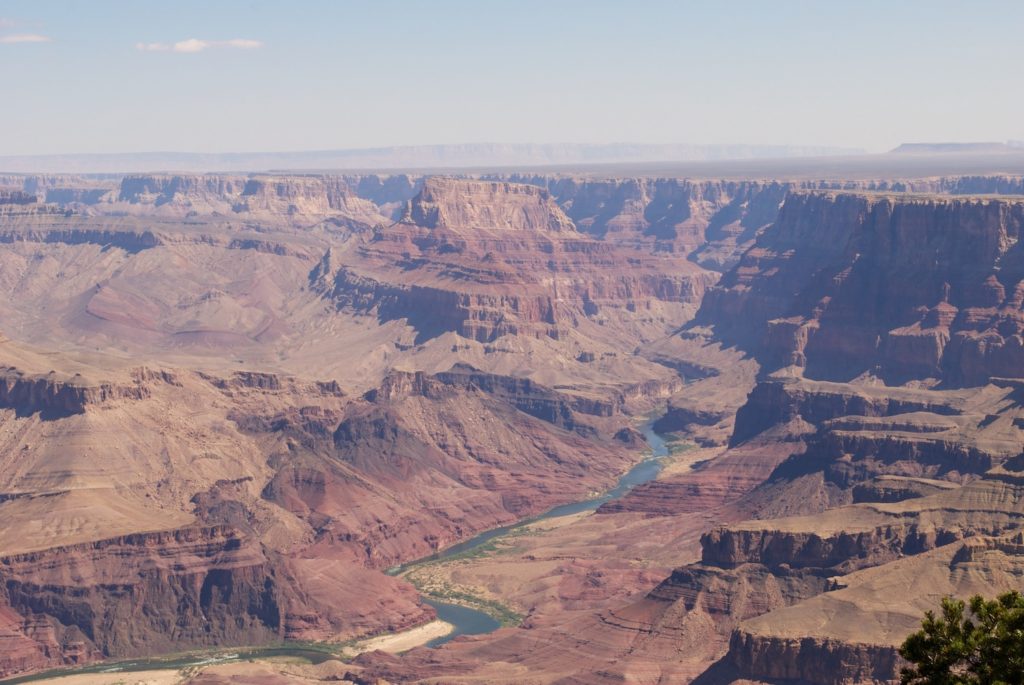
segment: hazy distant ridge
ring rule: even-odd
[[[249,171],[303,169],[396,169],[517,166],[522,165],[590,164],[644,162],[707,161],[804,157],[858,154],[860,150],[849,148],[773,145],[609,144],[503,144],[481,143],[284,152],[221,153],[216,154],[165,152],[0,156],[0,171],[21,173],[78,172],[132,172],[168,170],[198,172],[207,171]]]

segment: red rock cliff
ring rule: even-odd
[[[790,194],[777,220],[706,297],[696,320],[715,325],[719,336],[754,351],[769,368],[792,364],[805,367],[808,376],[843,380],[873,370],[895,380],[936,377],[961,385],[981,385],[991,376],[1017,376],[1024,363],[1024,250],[1017,244],[1024,222],[1024,203],[1019,200],[820,193]]]

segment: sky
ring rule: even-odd
[[[595,0],[201,0],[0,0],[0,155],[155,151],[224,152],[308,150],[473,142],[683,143],[829,145],[883,151],[904,142],[1024,140],[1024,1],[724,1]]]

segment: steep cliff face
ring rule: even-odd
[[[899,670],[904,664],[895,646],[857,643],[811,637],[793,638],[749,634],[739,630],[732,635],[728,659],[738,672],[741,678],[774,681],[778,680],[823,685],[852,685],[860,683],[899,683]]]
[[[1017,453],[1017,446],[1010,442],[985,442],[971,439],[972,425],[964,431],[953,429],[917,432],[911,427],[902,427],[895,423],[882,423],[862,425],[850,430],[841,421],[824,425],[809,441],[805,453],[786,461],[776,472],[775,476],[820,472],[827,483],[845,490],[882,475],[959,479],[983,473]]]
[[[607,417],[621,410],[623,402],[621,398],[601,398],[575,397],[554,391],[527,378],[519,378],[482,372],[466,364],[457,364],[447,371],[428,376],[422,372],[412,373],[394,372],[387,377],[378,389],[371,390],[365,397],[370,401],[395,401],[411,395],[436,398],[463,392],[481,391],[502,399],[522,412],[569,430],[578,430],[586,434],[592,434],[594,430],[574,417],[576,413]]]
[[[279,215],[329,216],[338,213],[361,220],[368,226],[381,219],[374,204],[357,196],[345,178],[334,176],[312,177],[257,177],[248,179],[232,211],[254,213],[264,212]]]
[[[829,181],[745,181],[632,178],[603,180],[552,176],[510,176],[509,180],[533,184],[547,189],[580,230],[608,241],[647,245],[655,249],[690,252],[698,263],[710,269],[729,270],[751,245],[758,231],[775,222],[787,193],[820,190],[834,190],[900,193],[936,193],[956,195],[1003,194],[1024,194],[1024,183],[1019,176],[964,176],[890,180]]]
[[[1021,434],[1017,417],[1018,403],[1015,383],[945,391],[917,388],[843,384],[786,377],[780,372],[759,383],[739,412],[732,442],[738,444],[783,425],[801,431],[799,441],[806,447],[779,464],[765,483],[750,497],[760,515],[773,517],[799,501],[806,512],[856,501],[872,502],[903,501],[961,485],[1007,462],[1019,453]]]
[[[111,192],[108,188],[52,188],[46,190],[45,198],[45,202],[66,206],[79,204],[86,205],[96,205],[108,197]]]
[[[821,683],[894,682],[901,666],[896,647],[950,586],[961,596],[969,588],[1016,583],[1014,567],[979,545],[978,536],[998,536],[1019,531],[1024,519],[1020,496],[1020,381],[1001,378],[984,387],[939,389],[923,383],[893,388],[870,378],[851,383],[810,380],[791,368],[763,377],[738,415],[730,449],[704,469],[645,485],[603,511],[698,512],[708,510],[711,475],[746,453],[767,459],[769,445],[790,453],[716,516],[753,519],[715,526],[701,535],[701,561],[677,568],[647,599],[664,608],[653,634],[685,643],[699,633],[710,646],[732,634],[727,655],[703,675],[701,682],[772,681]],[[962,545],[969,550],[956,557],[971,560],[971,569],[935,559]],[[680,414],[686,422],[702,419],[694,411]],[[864,584],[863,577],[878,579],[876,585]]]
[[[782,567],[797,569],[811,568],[817,571],[837,574],[854,570],[860,565],[877,565],[906,555],[919,553],[957,539],[953,531],[922,529],[915,525],[884,525],[868,530],[842,531],[818,534],[811,529],[797,531],[775,530],[768,525],[761,529],[717,529],[702,537],[702,563],[723,568],[732,568],[745,564],[758,564],[775,569]]]
[[[450,330],[484,343],[510,333],[559,338],[581,318],[602,316],[602,309],[637,311],[657,309],[659,303],[694,305],[716,278],[679,255],[657,254],[602,242],[579,232],[546,191],[531,185],[430,177],[410,203],[399,222],[378,230],[358,248],[358,261],[349,257],[343,265],[330,253],[310,275],[310,282],[344,308],[375,314],[385,320],[405,318],[417,328],[421,341]]]
[[[22,192],[62,206],[87,206],[98,212],[125,210],[126,206],[147,207],[167,212],[175,208],[199,213],[218,212],[272,212],[276,214],[310,214],[320,209],[329,214],[342,210],[390,217],[417,193],[421,178],[404,175],[354,175],[296,174],[285,176],[222,174],[185,174],[173,175],[151,174],[91,174],[87,176],[56,174],[54,175],[0,176],[0,183],[5,193]]]
[[[344,176],[306,176],[296,175],[284,177],[265,176],[193,175],[184,176],[139,175],[124,177],[110,207],[97,207],[99,211],[129,211],[136,214],[148,211],[162,215],[217,214],[225,215],[242,214],[271,219],[320,220],[331,219],[344,222],[353,227],[368,227],[384,221],[375,204],[358,196]]]
[[[952,194],[983,195],[993,194],[1002,195],[1024,195],[1024,177],[1004,175],[990,175],[988,176],[966,176],[943,178],[937,183],[937,187],[930,191],[935,192],[947,192]]]
[[[756,352],[768,367],[798,365],[811,377],[845,380],[868,370],[896,380],[931,377],[962,385],[982,385],[990,376],[1012,375],[1022,360],[1024,317],[1020,306],[1024,295],[1024,253],[1018,242],[1024,220],[1024,202],[1004,199],[968,199],[828,193],[791,193],[777,220],[704,300],[697,321],[715,324],[718,335]]]
[[[967,597],[974,593],[991,596],[1019,587],[1019,575],[1024,559],[1021,532],[1000,537],[980,537],[941,547],[922,555],[904,558],[880,567],[857,572],[842,579],[841,588],[742,623],[732,637],[726,662],[734,668],[733,678],[760,680],[777,679],[827,685],[851,683],[897,683],[902,662],[896,650],[908,633],[920,627],[922,613],[935,608],[943,596]]]
[[[812,515],[735,523],[702,536],[702,563],[678,569],[668,581],[696,603],[722,594],[715,605],[723,620],[740,618],[722,664],[734,670],[728,679],[778,680],[818,683],[896,682],[899,670],[898,645],[919,623],[923,610],[935,607],[940,597],[1014,586],[1021,561],[1020,531],[1024,515],[1019,503],[1023,481],[1016,458],[963,486],[924,480],[929,489],[887,503],[846,505]],[[907,487],[911,479],[893,479]]]
[[[815,573],[803,573],[798,570],[783,573],[775,572],[764,565],[755,563],[735,565],[727,568],[707,562],[678,568],[647,595],[650,600],[676,603],[682,611],[710,616],[719,631],[728,634],[740,621],[756,617],[833,589],[832,580]]]
[[[122,178],[117,197],[118,201],[134,204],[146,204],[157,206],[178,203],[188,204],[203,201],[209,204],[225,202],[228,198],[240,195],[244,188],[246,181],[245,177],[212,175],[201,176],[183,175],[168,176],[152,175],[129,176]]]
[[[374,313],[382,320],[406,319],[419,331],[418,340],[425,340],[450,331],[481,342],[489,342],[503,335],[523,334],[558,338],[561,333],[557,325],[552,298],[544,294],[529,296],[498,292],[480,293],[451,290],[443,284],[434,286],[393,283],[357,274],[351,268],[338,269],[328,292],[338,307],[362,313]]]
[[[128,384],[106,383],[92,384],[80,381],[76,378],[65,378],[53,373],[45,376],[26,375],[13,368],[9,368],[0,374],[0,407],[11,408],[22,414],[42,413],[51,417],[85,412],[87,405],[97,405],[112,399],[140,399],[149,396],[149,389],[143,384]]]
[[[14,190],[0,189],[0,205],[27,205],[36,203],[38,200],[37,195],[18,190]]]
[[[263,644],[284,639],[346,639],[386,630],[401,630],[433,616],[409,585],[370,569],[333,549],[305,556],[313,538],[312,527],[260,495],[267,482],[320,441],[331,445],[347,399],[337,382],[302,380],[283,373],[244,371],[226,375],[154,368],[98,368],[51,353],[41,353],[9,341],[3,343],[5,375],[0,410],[0,520],[0,549],[0,672],[5,674],[94,661],[106,657],[143,656],[206,646]],[[376,481],[373,472],[387,456],[367,453],[363,471],[347,470],[342,478],[356,478],[367,487],[350,490],[365,494],[368,515],[401,529],[383,505],[401,481]],[[304,444],[287,426],[306,426],[311,439]],[[400,543],[392,553],[402,560],[412,551]],[[274,407],[272,422],[259,420]],[[62,372],[38,372],[52,365]],[[445,481],[446,494],[455,481]]]
[[[1018,503],[1022,490],[1019,474],[1009,477],[997,468],[961,487],[939,489],[931,494],[894,503],[850,504],[813,515],[745,522],[714,530],[702,538],[704,562],[726,568],[748,563],[759,563],[774,568],[815,568],[830,574],[847,573],[860,568],[877,566],[977,535],[1001,535],[1020,527],[1024,517]]]
[[[546,188],[582,232],[612,243],[641,246],[662,251],[693,253],[697,262],[709,269],[722,269],[732,264],[759,229],[774,221],[785,194],[796,186],[791,183],[748,181],[692,181],[681,179],[652,179],[648,178],[601,180],[543,176],[532,177],[512,176],[512,180],[534,184]]]
[[[383,214],[397,220],[400,216],[393,216],[395,211],[404,208],[406,202],[414,197],[422,187],[422,178],[405,174],[387,175],[370,174],[358,176],[346,176],[351,186],[355,187],[359,196],[372,201],[380,208]]]
[[[531,185],[500,182],[468,182],[464,180],[438,177],[428,179],[422,190],[411,204],[408,218],[410,222],[431,229],[446,229],[457,233],[472,229],[505,230],[543,232],[575,231],[575,227],[569,219],[555,207],[546,191]]]
[[[758,230],[773,222],[787,192],[807,190],[876,191],[894,193],[937,193],[953,195],[1024,195],[1024,180],[1014,176],[961,176],[890,180],[832,181],[743,181],[634,178],[601,180],[557,175],[535,176],[494,176],[484,179],[543,187],[581,231],[605,240],[647,245],[649,249],[693,252],[696,260],[706,267],[718,270],[730,268],[752,241]],[[83,176],[64,175],[0,177],[6,192],[22,192],[62,205],[85,205],[102,210],[108,204],[144,205],[169,211],[173,207],[201,213],[237,211],[307,216],[321,210],[397,220],[408,210],[407,203],[423,188],[423,176],[369,174],[265,176],[215,175],[130,175],[123,178],[110,174]]]
[[[119,230],[100,227],[84,227],[73,229],[69,227],[37,224],[25,226],[19,230],[9,230],[0,232],[0,243],[30,242],[57,243],[72,245],[88,244],[121,248],[130,254],[157,247],[163,243],[163,239],[151,230]]]
[[[737,444],[775,425],[783,424],[798,418],[812,424],[819,424],[832,419],[847,416],[880,417],[921,412],[950,416],[965,412],[966,395],[954,393],[935,394],[898,388],[889,388],[816,381],[779,374],[765,378],[757,384],[737,413],[735,429],[731,440],[732,444]]]
[[[10,621],[8,640],[21,642],[21,651],[0,653],[0,677],[26,670],[88,662],[99,657],[130,657],[210,645],[263,643],[283,638],[285,603],[278,574],[255,542],[223,527],[181,529],[158,533],[143,533],[67,547],[0,558],[0,577],[4,585],[0,601]]]

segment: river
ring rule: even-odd
[[[112,662],[104,662],[82,667],[57,669],[1,680],[0,685],[13,685],[72,675],[84,674],[107,673],[115,674],[181,668],[283,656],[303,659],[314,665],[338,657],[330,652],[286,645],[282,646],[231,650],[214,653],[191,653],[174,656],[127,660]],[[117,682],[121,682],[122,678],[117,678]]]
[[[468,540],[406,565],[389,569],[389,575],[397,575],[413,565],[442,560],[470,551],[525,524],[561,516],[596,510],[601,504],[622,497],[635,486],[655,479],[663,467],[661,458],[669,455],[665,440],[653,430],[653,419],[640,427],[650,449],[648,455],[620,478],[616,486],[599,497],[558,506],[536,517],[507,526],[486,531]],[[61,669],[1,680],[0,685],[12,685],[37,681],[58,676],[85,673],[122,673],[187,667],[279,656],[298,657],[313,663],[319,663],[337,657],[331,653],[298,646],[280,646],[200,654],[196,653],[170,657],[129,660],[96,664],[91,666],[69,669]],[[427,647],[437,647],[461,635],[472,635],[492,632],[500,627],[500,623],[490,615],[476,609],[424,596],[423,601],[436,609],[438,618],[455,626],[452,632],[427,643]]]
[[[649,447],[649,454],[620,478],[616,486],[599,497],[558,506],[536,517],[507,526],[486,531],[468,540],[456,544],[430,556],[388,570],[389,575],[396,575],[415,565],[442,560],[471,551],[521,526],[538,521],[595,510],[604,503],[620,498],[636,486],[655,479],[664,466],[662,458],[669,454],[665,439],[653,430],[654,419],[643,424],[641,431]],[[428,642],[427,647],[437,647],[461,635],[473,635],[491,632],[500,627],[500,623],[485,612],[461,605],[445,602],[429,597],[424,597],[424,601],[436,609],[439,618],[452,624],[455,628],[450,634]]]

